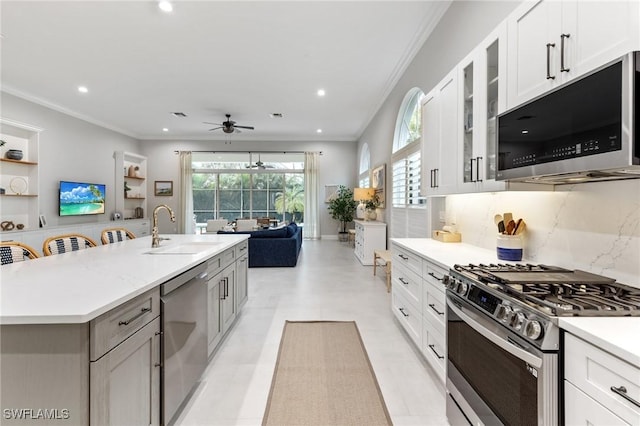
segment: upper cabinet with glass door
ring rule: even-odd
[[[609,1],[542,0],[535,2],[524,2],[508,19],[509,64],[508,69],[508,108],[512,108],[632,51],[640,49],[640,4],[637,0]]]
[[[504,83],[506,71],[506,24],[503,23],[482,42],[458,66],[459,78],[462,83],[462,88],[460,92],[458,125],[461,131],[460,150],[460,169],[458,192],[497,191],[506,189],[505,182],[496,182],[496,143],[497,139],[496,116],[506,108],[506,87]]]

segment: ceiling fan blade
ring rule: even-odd
[[[211,124],[219,126],[223,125],[222,124],[210,122],[203,122],[203,124]]]
[[[254,127],[252,126],[240,126],[236,125],[233,127],[238,128],[247,129],[254,130]]]
[[[217,130],[222,128],[224,127],[216,127],[214,128],[208,130],[210,131]]]

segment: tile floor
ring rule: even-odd
[[[249,298],[235,324],[212,359],[201,383],[177,420],[175,425],[260,425],[265,408],[282,331],[285,320],[356,320],[394,425],[447,425],[445,410],[444,388],[431,370],[412,346],[391,313],[390,296],[386,291],[384,273],[373,276],[371,267],[362,266],[354,256],[352,247],[334,240],[304,241],[297,268],[249,268]]]

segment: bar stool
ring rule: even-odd
[[[25,244],[11,241],[9,242],[0,242],[0,264],[2,265],[14,263],[30,259],[34,259],[39,257],[36,250]]]
[[[103,245],[106,244],[118,242],[136,238],[134,234],[130,231],[125,228],[120,227],[118,228],[108,228],[103,230],[101,234],[101,241]]]
[[[45,256],[60,254],[72,251],[76,251],[88,248],[96,247],[97,244],[90,238],[80,234],[63,234],[65,235],[54,236],[46,239],[43,244],[43,252]]]

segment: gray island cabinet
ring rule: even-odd
[[[148,237],[3,267],[0,320],[0,402],[3,414],[0,423],[8,425],[50,424],[87,425],[156,425],[161,424],[162,324],[160,288],[162,284],[205,262],[212,273],[219,264],[234,279],[232,284],[216,275],[223,291],[216,294],[222,303],[215,307],[208,305],[209,318],[222,312],[232,312],[234,319],[247,298],[247,236],[199,236],[171,235],[171,241],[151,250],[151,241]],[[220,318],[225,332],[233,323],[226,314]],[[210,355],[221,338],[209,342]]]

